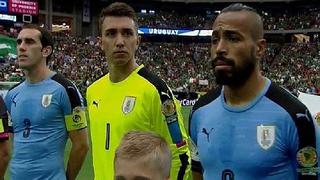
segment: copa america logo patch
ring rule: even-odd
[[[318,162],[317,157],[317,153],[315,148],[310,146],[308,146],[303,148],[298,151],[296,157],[297,155],[297,160],[299,164],[303,167],[312,167]]]
[[[259,125],[261,126],[257,126],[257,140],[260,147],[266,150],[270,148],[274,144],[275,136],[275,126],[269,126]]]
[[[74,123],[77,123],[81,121],[81,115],[80,114],[82,110],[82,108],[78,106],[79,107],[75,107],[73,110],[73,115],[72,119]]]
[[[80,120],[81,122],[81,116],[76,114],[76,116],[75,114],[72,118],[73,122],[78,123]]]
[[[42,97],[42,105],[45,109],[46,108],[51,104],[52,97],[52,94],[44,94]]]
[[[126,115],[130,113],[134,108],[136,99],[136,97],[130,96],[126,96],[123,102],[122,107],[122,112]]]
[[[162,112],[166,117],[174,115],[176,111],[175,105],[173,100],[171,99],[167,99],[162,105]]]

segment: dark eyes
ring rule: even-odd
[[[26,44],[32,44],[36,42],[32,39],[26,39],[24,40]],[[18,39],[17,42],[18,46],[19,45],[23,42],[21,39]]]
[[[105,34],[106,37],[112,37],[116,36],[117,32],[115,31],[106,31]],[[123,35],[121,36],[128,37],[132,36],[135,34],[131,31],[124,31],[120,33]]]
[[[235,43],[240,41],[241,40],[238,36],[232,35],[228,36],[225,36],[224,39],[231,42],[235,42]],[[211,39],[211,43],[213,44],[217,44],[218,42],[219,40],[220,42],[220,38],[216,37],[213,36]]]
[[[19,40],[18,38],[17,43],[19,46],[22,42],[22,40],[20,39]]]
[[[237,42],[240,41],[240,38],[239,38],[235,36],[231,36],[227,38],[229,39],[229,40],[233,42]]]
[[[218,42],[218,38],[212,38],[211,41],[212,44],[217,44]]]

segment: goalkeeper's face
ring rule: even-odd
[[[115,67],[120,66],[125,66],[134,63],[134,57],[140,41],[140,37],[138,35],[136,26],[134,20],[128,17],[109,16],[104,19],[101,30],[101,38],[102,42],[101,47],[105,54],[107,60],[110,65]]]
[[[132,160],[120,158],[116,160],[115,165],[115,180],[134,180],[138,179],[145,180],[166,180],[170,179],[164,175],[163,170],[156,168],[160,166],[156,164],[160,162],[155,162],[145,161],[145,158],[135,159],[130,159]]]

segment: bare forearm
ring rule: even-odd
[[[73,145],[71,150],[67,167],[67,179],[70,180],[75,180],[79,172],[86,157],[86,155],[88,151],[88,146],[84,144],[85,145]]]
[[[4,177],[8,164],[9,160],[9,156],[7,157],[1,157],[0,160],[0,180],[3,179],[4,179]]]
[[[0,142],[0,180],[3,179],[10,159],[9,148],[8,142]]]

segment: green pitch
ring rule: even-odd
[[[79,174],[77,178],[77,180],[93,180],[93,176],[92,157],[91,150],[90,148],[86,158],[86,159]],[[188,130],[189,114],[191,107],[189,106],[186,106],[182,107],[182,113],[184,117],[184,123],[187,130]],[[71,144],[69,139],[67,145],[65,152],[65,166],[66,166],[68,159],[70,151]],[[5,177],[5,180],[9,180],[8,170]],[[90,138],[89,139],[90,141]]]

